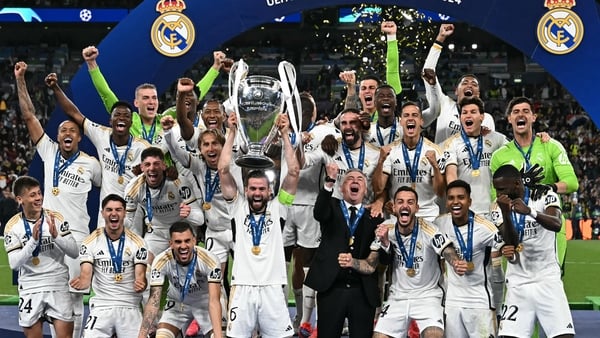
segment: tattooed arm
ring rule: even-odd
[[[464,275],[467,270],[467,265],[466,261],[460,259],[456,253],[455,247],[451,244],[444,248],[442,252],[442,256],[447,263],[451,266],[458,275]]]
[[[138,336],[138,338],[146,338],[153,323],[157,317],[160,306],[160,299],[162,290],[162,286],[151,286],[149,299],[144,309],[143,316]]]
[[[351,268],[362,274],[366,275],[371,274],[375,271],[378,264],[378,251],[371,251],[369,255],[366,259],[361,259],[353,258],[350,253],[339,253],[338,260],[341,268]]]

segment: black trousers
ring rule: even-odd
[[[357,285],[352,287],[341,286],[332,288],[325,292],[317,292],[317,308],[318,314],[317,327],[319,337],[330,338],[340,337],[342,331],[345,318],[348,318],[349,337],[354,338],[372,338],[375,312],[375,308],[368,303],[361,286]]]

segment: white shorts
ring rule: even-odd
[[[115,334],[119,337],[137,337],[142,320],[142,313],[138,307],[91,307],[89,315],[85,322],[83,338],[110,338]]]
[[[160,319],[159,323],[166,323],[176,327],[183,331],[186,329],[190,322],[194,319],[198,322],[201,332],[205,334],[212,330],[212,324],[210,320],[208,306],[208,297],[202,300],[195,306],[186,304],[167,298],[162,315]]]
[[[169,248],[169,242],[168,231],[167,233],[167,237],[163,234],[161,230],[154,229],[152,233],[146,233],[144,238],[146,245],[148,249],[155,257],[162,252]]]
[[[313,214],[314,205],[292,205],[288,210],[288,214],[283,231],[283,242],[285,247],[296,245],[306,248],[318,248],[321,240],[321,232],[319,222],[314,219]]]
[[[499,326],[499,335],[518,337],[530,337],[533,331],[535,321],[537,320],[548,338],[566,334],[575,334],[573,321],[561,279],[553,279],[516,286],[508,286],[506,293],[505,302],[502,307],[502,314]]]
[[[496,337],[497,328],[496,323],[496,315],[494,310],[486,309],[470,308],[456,307],[447,305],[445,308],[446,319],[445,317],[445,328],[444,333],[446,337],[460,338],[477,337]]]
[[[444,323],[442,301],[441,297],[425,297],[425,298],[405,300],[390,299],[382,306],[374,331],[380,333],[393,337],[406,337],[411,320],[416,320],[421,333],[428,327],[437,327],[444,330]]]
[[[68,291],[43,291],[45,292],[25,293],[19,293],[19,325],[22,327],[31,327],[43,317],[47,317],[67,322],[73,322],[73,307],[70,295]]]
[[[235,338],[246,338],[251,336],[254,329],[257,328],[263,338],[278,338],[291,337],[294,333],[291,323],[287,305],[282,286],[278,285],[257,286],[241,285],[234,285],[231,289],[230,296],[227,327],[227,336]]]
[[[230,229],[215,231],[207,228],[205,238],[206,236],[205,245],[206,249],[217,256],[217,257],[221,263],[226,263],[229,256],[229,252],[233,250],[234,246],[232,229]]]

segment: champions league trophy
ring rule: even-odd
[[[278,128],[274,123],[279,113],[283,111],[288,112],[292,134],[292,144],[296,144],[295,139],[301,139],[298,135],[301,124],[301,111],[299,95],[296,86],[295,68],[288,62],[284,61],[279,64],[279,74],[282,80],[278,80],[272,77],[260,75],[254,75],[246,77],[248,71],[248,67],[243,60],[239,60],[233,66],[230,72],[229,82],[230,102],[237,117],[238,123],[238,138],[243,154],[234,161],[239,167],[267,169],[274,166],[274,161],[264,154],[274,155],[273,148],[277,148],[275,144],[278,139]]]

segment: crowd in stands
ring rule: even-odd
[[[562,143],[569,152],[569,156],[580,181],[579,191],[571,196],[563,196],[566,212],[570,212],[574,200],[583,205],[584,218],[596,218],[600,213],[600,173],[597,167],[600,150],[600,135],[596,126],[566,89],[548,75],[543,85],[513,83],[507,80],[500,81],[486,75],[478,74],[482,83],[482,97],[486,103],[486,109],[496,120],[496,129],[511,138],[511,131],[505,117],[506,104],[512,97],[523,95],[534,99],[537,116],[536,129],[547,132]],[[10,184],[15,178],[28,172],[28,166],[34,154],[33,146],[29,140],[27,130],[18,113],[18,103],[12,70],[14,59],[41,60],[33,72],[28,73],[28,82],[33,86],[30,90],[39,120],[45,125],[54,109],[54,98],[43,82],[45,75],[65,65],[65,56],[69,52],[53,53],[47,45],[14,48],[12,58],[0,58],[0,188]],[[348,60],[341,60],[340,65],[326,61],[319,70],[299,79],[299,89],[311,91],[317,102],[320,117],[332,117],[343,108],[342,98],[346,96],[337,75],[341,69],[351,69],[355,64]],[[236,58],[242,57],[251,62],[279,60],[291,56],[280,53],[270,46],[255,50],[239,48],[230,56]],[[475,71],[472,69],[454,69],[449,62],[440,61],[440,79],[448,78],[444,83],[444,90],[450,94],[453,90],[451,82],[453,72]],[[199,80],[212,63],[212,59],[208,57],[201,60],[184,75]],[[207,98],[225,99],[227,94],[227,83],[224,77],[217,80]],[[325,56],[303,51],[297,60],[300,76],[304,65],[313,64]],[[161,101],[161,108],[165,109],[174,103],[174,88],[165,93]],[[419,86],[405,86],[405,90],[414,92],[407,99],[415,100],[414,96],[423,97],[422,93],[413,90]],[[86,1],[46,1],[57,5],[82,3]],[[328,56],[328,61],[336,61]],[[402,97],[407,100],[406,92]],[[272,55],[267,51],[276,51]],[[128,1],[133,5],[136,1]]]

